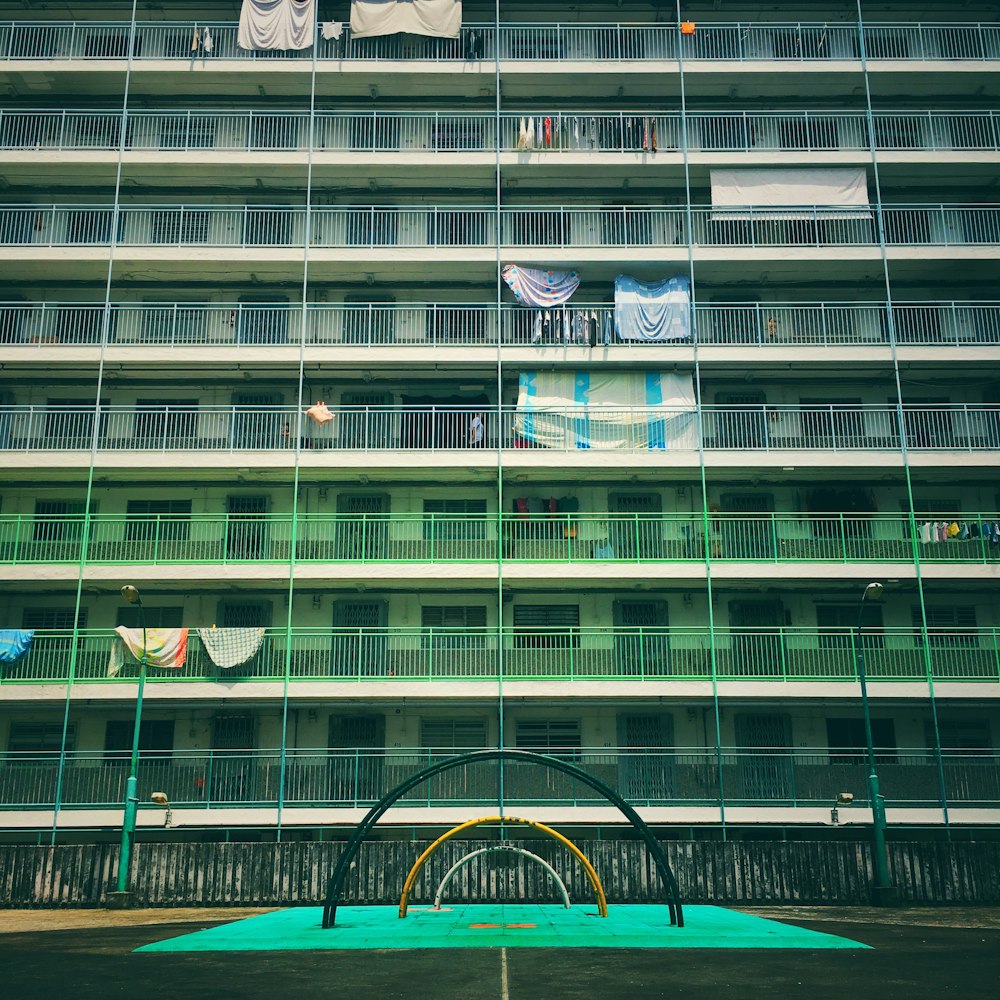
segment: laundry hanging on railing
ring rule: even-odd
[[[871,218],[866,172],[864,168],[845,168],[812,167],[796,168],[711,169],[711,188],[713,219],[727,221],[745,221],[752,218],[775,220],[807,220],[817,217],[825,220]]]
[[[146,666],[174,669],[182,669],[185,664],[189,630],[185,628],[147,628],[145,632]],[[144,629],[140,628],[129,628],[120,626],[115,629],[118,638],[112,644],[107,672],[108,676],[117,676],[126,662],[126,648],[135,660],[141,662],[143,654]]]
[[[690,280],[685,277],[674,277],[658,283],[644,283],[626,275],[619,275],[615,282],[615,329],[619,340],[656,342],[689,339],[691,335]]]
[[[568,372],[525,371],[520,374],[515,429],[515,446],[592,449],[676,449],[691,450],[696,447],[695,396],[691,377],[658,372],[621,373],[596,375],[588,371]]]
[[[305,411],[306,415],[316,423],[322,425],[335,419],[335,414],[329,410],[328,404],[324,401],[320,400],[310,407]]]
[[[36,631],[30,629],[0,629],[0,663],[14,663],[27,652],[30,647]]]
[[[580,282],[579,274],[575,271],[561,272],[524,268],[513,264],[502,267],[501,274],[506,284],[510,287],[519,303],[526,306],[537,308],[549,308],[562,305],[567,302],[578,289]]]
[[[246,663],[256,655],[262,645],[266,630],[264,627],[251,627],[247,628],[198,628],[197,633],[208,656],[217,667],[224,669],[229,669]]]
[[[313,44],[316,24],[315,0],[243,0],[238,33],[238,47],[248,50],[299,50],[307,48]]]
[[[446,38],[458,37],[461,31],[462,17],[462,0],[352,0],[350,26],[353,39],[402,33],[406,33]]]
[[[1000,522],[988,520],[984,521],[962,519],[949,521],[945,520],[921,522],[918,526],[918,534],[922,544],[935,544],[954,541],[979,540],[992,546],[1000,546]]]

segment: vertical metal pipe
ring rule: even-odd
[[[683,49],[684,37],[681,33],[681,0],[676,0],[676,38],[679,75],[681,141],[685,181],[685,209],[688,267],[691,290],[691,320],[697,429],[701,494],[701,507],[703,542],[703,555],[706,572],[706,592],[713,707],[715,730],[715,752],[719,793],[720,821],[723,841],[727,840],[726,814],[721,735],[721,714],[718,686],[718,669],[714,619],[710,529],[704,444],[704,417],[701,385],[695,278],[695,266],[693,250],[693,221],[688,130],[689,115],[686,103],[686,87]]]
[[[938,782],[938,790],[946,836],[950,841],[950,821],[933,676],[933,666],[928,637],[927,615],[914,505],[912,478],[908,447],[906,422],[903,407],[902,384],[899,366],[892,293],[888,262],[877,146],[875,142],[874,121],[861,0],[856,0],[858,41],[866,99],[866,116],[876,198],[876,216],[886,298],[886,313],[896,395],[896,416],[908,501],[908,517],[921,620],[921,643],[928,688],[928,694],[933,733]]]

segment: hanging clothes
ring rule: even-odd
[[[330,21],[321,23],[321,34],[324,40],[338,40],[342,37],[344,25],[343,22],[335,21]]]
[[[354,38],[363,38],[402,33],[406,33],[445,38],[458,38],[461,32],[462,16],[462,0],[352,0],[350,20],[351,33]]]
[[[578,289],[580,282],[579,274],[574,271],[566,272],[546,271],[506,264],[501,270],[501,275],[506,284],[510,287],[519,303],[529,307],[549,308],[565,304]]]
[[[688,278],[679,276],[656,283],[645,283],[626,275],[619,275],[615,282],[615,327],[619,339],[631,341],[664,341],[689,339],[691,332],[691,320],[690,283]]]
[[[299,50],[308,48],[313,45],[316,20],[315,9],[315,0],[243,0],[238,33],[238,47],[247,50]]]
[[[196,24],[193,29],[193,35],[191,45],[191,51],[192,55],[197,53],[199,46],[199,40],[200,38],[198,26]]]
[[[203,51],[207,54],[211,54],[214,48],[214,41],[211,35],[208,27],[205,27],[203,34]]]
[[[198,628],[197,633],[207,654],[214,664],[223,669],[229,669],[246,663],[256,655],[262,645],[266,630],[263,626],[246,628]]]
[[[184,668],[189,630],[185,628],[149,628],[145,630],[146,646],[146,666],[176,669]],[[113,642],[107,672],[108,676],[117,676],[126,662],[126,648],[134,660],[141,662],[143,654],[144,629],[140,628],[128,628],[121,626],[115,629],[119,639]]]
[[[305,411],[306,415],[316,423],[322,425],[334,419],[335,415],[329,408],[325,401],[320,400]]]
[[[526,119],[523,115],[520,120],[517,144],[517,149],[525,149],[527,146],[527,123]]]
[[[0,663],[14,663],[29,650],[35,634],[35,630],[29,629],[25,630],[5,629],[0,629]]]
[[[546,147],[552,147],[552,118],[548,116],[544,118],[544,143]]]

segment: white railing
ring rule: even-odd
[[[130,247],[184,247],[294,248],[304,247],[307,209],[282,206],[224,206],[196,204],[149,206],[124,205],[119,209],[114,243]],[[313,208],[311,215],[310,248],[441,247],[495,247],[497,211],[485,206],[354,206]],[[553,206],[500,209],[500,243],[505,247],[684,247],[688,244],[685,208]],[[693,242],[696,246],[767,247],[871,246],[878,243],[874,207],[814,206],[692,208]],[[892,205],[883,206],[886,242],[892,246],[980,246],[1000,244],[1000,207],[993,205]],[[0,207],[0,246],[111,246],[116,211],[108,205],[18,205]]]
[[[675,24],[566,23],[505,23],[499,27],[500,59],[515,62],[631,62],[676,60],[681,50],[686,60],[719,61],[807,62],[860,59],[858,28],[854,22],[699,22],[692,35],[680,35]],[[979,61],[1000,59],[1000,25],[989,22],[866,23],[864,33],[867,56],[875,62],[917,60]],[[0,57],[12,60],[123,60],[129,55],[130,21],[16,21],[0,23]],[[350,60],[461,62],[493,61],[496,52],[497,32],[493,24],[463,24],[459,38],[443,39],[396,35],[354,40],[348,27],[340,40],[316,38],[316,58],[323,63]],[[176,21],[136,21],[131,53],[134,60],[196,61],[207,66],[221,61],[266,59],[312,61],[312,50],[251,52],[238,48],[236,23],[198,21],[199,28],[209,27],[213,42],[210,54],[200,42],[193,50],[194,21]]]
[[[498,315],[503,346],[615,346],[671,348],[690,344],[691,340],[622,342],[614,331],[613,308],[603,304],[570,304],[547,315],[512,304],[460,303],[308,303],[305,311],[300,304],[218,303],[191,302],[163,303],[112,302],[107,311],[107,342],[109,347],[248,347],[298,345],[305,322],[305,344],[321,346],[418,346],[423,347],[496,346]],[[737,302],[696,305],[693,338],[704,345],[742,345],[782,347],[796,345],[848,346],[859,345],[889,346],[889,314],[885,304],[857,302]],[[100,346],[105,325],[105,305],[92,302],[0,302],[0,344],[45,349],[60,345]],[[892,315],[897,343],[905,345],[1000,345],[1000,302],[906,302],[893,304]]]
[[[334,418],[320,427],[293,407],[209,406],[101,406],[97,410],[96,446],[111,451],[199,451],[290,450],[298,444],[305,450],[476,450],[499,445],[506,448],[559,450],[696,451],[699,443],[695,409],[634,407],[547,407],[543,409],[444,406],[331,406]],[[789,450],[898,451],[901,431],[895,407],[886,405],[760,405],[754,406],[703,406],[701,423],[703,447],[708,450],[772,451]],[[915,450],[979,451],[1000,449],[1000,405],[953,404],[903,407],[903,422],[908,448]],[[72,405],[8,405],[0,407],[0,451],[89,450],[95,433],[95,408]],[[485,438],[478,443],[471,424],[480,416],[485,426]]]
[[[317,111],[313,119],[304,112],[132,111],[125,117],[125,151],[179,151],[202,150],[252,152],[307,150],[322,151],[393,152],[493,152],[497,141],[493,115],[437,112]],[[507,112],[501,114],[501,150],[530,149],[549,152],[655,152],[681,149],[683,142],[680,112],[598,112],[553,110],[528,116]],[[868,150],[871,142],[865,114],[821,111],[734,112],[692,112],[687,115],[687,140],[690,151]],[[122,140],[122,115],[118,112],[0,109],[0,149],[16,150],[116,151]],[[920,112],[876,112],[873,117],[875,147],[884,150],[995,150],[1000,147],[1000,119],[995,112],[924,111]]]

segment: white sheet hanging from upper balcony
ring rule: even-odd
[[[298,50],[310,47],[314,41],[316,16],[315,9],[315,0],[243,0],[238,35],[238,47],[248,50]]]
[[[462,0],[352,0],[350,24],[352,38],[364,38],[405,32],[434,37],[453,38],[459,36],[462,22]]]
[[[689,339],[691,334],[690,280],[681,275],[656,283],[645,283],[626,275],[619,275],[615,281],[615,327],[618,338],[625,341],[658,342]]]
[[[636,450],[640,449],[691,450],[696,449],[695,394],[691,377],[655,371],[615,373],[525,371],[520,374],[515,430],[520,446],[536,446],[561,449]]]
[[[807,168],[712,169],[711,176],[713,219],[744,220],[752,216],[745,208],[753,206],[753,217],[782,220],[812,219],[818,212],[823,219],[871,218],[866,171],[862,168]]]

